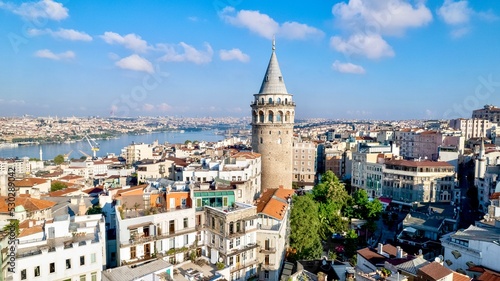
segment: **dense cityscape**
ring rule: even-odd
[[[0,17],[5,18],[9,51],[1,52],[0,82],[0,281],[48,280],[61,281],[310,281],[500,281],[500,264],[495,257],[500,254],[500,110],[492,96],[500,85],[492,73],[498,72],[498,39],[489,32],[498,23],[497,9],[464,0],[445,0],[440,3],[401,0],[387,1],[348,0],[299,6],[292,2],[253,3],[240,1],[215,1],[211,3],[132,3],[124,4],[63,2],[48,0],[15,3],[0,1]],[[268,45],[263,52],[254,37],[262,37]],[[112,10],[124,20],[118,21],[108,13]]]

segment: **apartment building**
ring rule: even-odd
[[[299,187],[309,186],[313,186],[315,181],[316,169],[316,143],[294,140],[292,149],[293,161],[293,182]]]
[[[151,186],[134,190],[126,196],[121,195],[119,201],[120,205],[116,205],[116,254],[118,262],[118,266],[126,264],[133,264],[149,260],[158,256],[168,257],[171,264],[183,261],[187,258],[186,253],[188,249],[194,250],[196,245],[195,210],[192,206],[192,195],[189,187],[185,185],[171,186],[165,190]]]
[[[493,125],[488,119],[473,118],[469,119],[461,118],[456,119],[449,120],[449,127],[453,129],[461,131],[463,136],[464,136],[466,141],[471,138],[491,138],[491,129]]]
[[[140,160],[147,159],[153,159],[153,149],[157,144],[157,142],[156,142],[152,144],[147,144],[141,143],[139,144],[133,143],[122,149],[121,154],[121,156],[125,158],[126,160],[126,164],[129,165],[133,164],[138,161]]]
[[[230,268],[231,280],[247,280],[257,274],[259,259],[258,261],[257,226],[257,210],[256,206],[236,202],[230,206],[215,207],[205,206],[205,224],[204,239],[206,246],[207,255],[212,263],[221,262]]]
[[[388,160],[384,162],[383,172],[382,191],[383,196],[391,198],[396,202],[404,203],[421,202],[447,202],[454,201],[456,204],[460,199],[460,192],[456,185],[456,176],[454,166],[446,162],[426,161],[394,160]]]
[[[471,225],[466,229],[446,234],[441,239],[441,244],[444,249],[444,261],[447,267],[458,272],[465,273],[471,266],[481,266],[496,271],[500,271],[500,264],[497,259],[500,247],[500,228],[483,227],[479,227]]]
[[[356,189],[364,189],[370,198],[377,198],[382,196],[383,165],[383,160],[386,158],[394,158],[399,156],[399,149],[394,145],[387,145],[372,143],[374,144],[360,144],[356,152],[353,152],[351,185]]]
[[[84,280],[95,281],[102,280],[101,275],[102,270],[106,268],[106,260],[102,257],[106,256],[104,219],[101,214],[95,215],[79,215],[71,217],[67,215],[59,216],[51,220],[47,220],[41,225],[34,225],[20,234],[16,260],[16,272],[12,276],[12,281],[25,280]]]
[[[496,124],[500,123],[500,108],[496,107],[492,105],[486,105],[481,109],[473,110],[472,117],[473,118],[489,120],[492,123]]]
[[[295,192],[292,190],[280,188],[278,189],[270,189],[263,192],[256,203],[258,216],[257,223],[258,227],[257,234],[257,243],[259,246],[258,260],[261,265],[259,280],[279,281],[279,277],[285,258],[286,248],[288,244],[289,221],[289,217],[291,197]]]

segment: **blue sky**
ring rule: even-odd
[[[405,1],[401,0],[375,1],[370,0],[316,1],[221,0],[209,1],[190,0],[176,1],[58,1],[47,0],[28,2],[0,0],[0,116],[21,116],[25,114],[40,116],[199,116],[250,116],[250,101],[258,91],[271,53],[271,40],[276,37],[276,52],[287,87],[297,104],[296,118],[361,119],[412,119],[469,117],[472,110],[487,104],[500,105],[500,1]]]

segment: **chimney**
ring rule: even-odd
[[[397,246],[397,249],[396,258],[403,258],[403,251],[401,247],[399,246]]]
[[[377,252],[377,253],[382,255],[383,253],[383,245],[382,243],[378,243]]]

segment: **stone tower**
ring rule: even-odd
[[[273,39],[272,53],[259,93],[254,95],[254,99],[251,105],[252,111],[252,149],[261,154],[262,171],[261,178],[261,190],[272,188],[278,188],[281,186],[288,189],[292,189],[292,154],[294,118],[295,103],[292,100],[292,95],[287,92],[275,52],[275,43]]]

